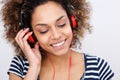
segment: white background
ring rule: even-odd
[[[91,23],[93,27],[93,29],[92,34],[88,35],[88,34],[86,35],[83,41],[82,47],[82,51],[88,53],[92,55],[96,55],[100,57],[105,59],[111,66],[111,67],[115,73],[113,80],[119,80],[120,72],[120,63],[119,65],[120,58],[119,54],[120,54],[120,20],[120,0],[87,0],[90,1],[92,8],[91,19]],[[7,70],[9,67],[9,65],[13,55],[15,54],[12,47],[11,46],[3,37],[4,28],[2,23],[0,19],[0,80],[8,80]],[[0,6],[1,8],[1,3]]]

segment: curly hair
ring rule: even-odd
[[[30,18],[32,14],[33,9],[40,5],[46,3],[48,1],[53,1],[61,5],[65,10],[69,18],[71,13],[72,14],[76,17],[77,22],[77,26],[74,30],[72,27],[72,31],[74,32],[74,42],[76,45],[76,42],[80,39],[84,37],[84,35],[85,31],[86,31],[90,32],[91,30],[91,26],[89,22],[90,14],[90,7],[89,3],[85,0],[8,0],[8,1],[6,0],[6,1],[2,8],[2,18],[4,22],[5,32],[6,39],[15,47],[15,51],[16,51],[18,55],[23,55],[23,52],[22,51],[16,42],[14,38],[15,38],[16,35],[20,29],[19,24],[20,16],[21,8],[24,12],[24,16],[28,16]],[[29,24],[25,24],[26,27]],[[26,22],[29,23],[30,25],[30,22]],[[24,3],[24,7],[23,5]]]

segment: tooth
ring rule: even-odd
[[[56,47],[56,46],[60,46],[65,42],[63,41],[59,43],[52,45]]]

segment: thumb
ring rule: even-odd
[[[39,50],[39,43],[37,41],[34,47],[36,50]]]
[[[36,55],[41,57],[41,53],[39,49],[40,46],[38,42],[35,44],[35,46],[33,50]]]

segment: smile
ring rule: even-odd
[[[54,47],[58,47],[62,46],[65,42],[65,40],[58,43],[54,44],[51,45]]]

